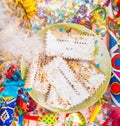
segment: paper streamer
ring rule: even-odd
[[[118,48],[119,50],[118,46],[117,41],[115,37],[112,37],[115,35],[111,34],[110,37],[110,53],[111,57],[112,69],[112,74],[110,82],[111,88],[111,96],[112,100],[115,104],[116,106],[120,106],[120,54]]]
[[[112,69],[112,73],[110,82],[111,90],[111,95],[112,103],[116,105],[116,106],[120,106],[120,56],[119,49],[116,37],[115,30],[114,31],[115,24],[113,20],[113,15],[112,11],[111,7],[112,8],[110,4],[109,9],[109,17],[110,15],[109,20],[110,18],[111,20],[112,19],[109,24],[113,27],[112,31],[109,27],[109,31],[108,29],[110,37],[109,43],[110,51],[111,59]]]
[[[3,98],[2,102],[2,106],[0,110],[0,126],[11,126],[12,121],[14,113],[14,109],[16,105],[16,98]]]
[[[106,18],[106,9],[104,7],[100,7],[98,8],[94,11],[99,11],[103,10],[104,11],[104,15],[103,20],[107,19]]]
[[[92,28],[92,29],[96,34],[100,36],[106,45],[108,49],[109,45],[108,42],[109,36],[107,32],[106,22],[106,18],[107,12],[106,13],[107,7],[106,8],[104,7],[98,7],[100,8],[96,8],[93,12],[94,12],[93,15],[93,22],[94,22],[96,23],[93,23]]]

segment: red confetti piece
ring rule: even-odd
[[[3,87],[1,87],[0,89],[0,93],[1,92],[6,89]]]
[[[33,116],[25,115],[24,118],[25,119],[31,120],[38,121],[39,117],[40,116]]]

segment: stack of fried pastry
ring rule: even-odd
[[[95,57],[94,54],[95,48],[95,44],[96,38],[92,35],[86,35],[82,34],[82,35],[77,31],[76,30],[72,30],[68,32],[64,31],[59,31],[59,29],[52,29],[47,31],[46,35],[45,44],[45,50],[44,57],[40,58],[35,58],[35,59],[32,64],[31,67],[28,78],[28,82],[26,83],[30,84],[33,89],[39,92],[45,96],[44,101],[51,107],[67,110],[83,102],[93,95],[104,82],[106,78],[104,74],[102,73],[100,69],[97,68],[94,62]],[[41,64],[40,65],[37,66],[36,62],[37,63]],[[37,70],[39,66],[39,72],[38,69],[36,72],[36,68]],[[41,63],[39,63],[39,60],[41,60]]]

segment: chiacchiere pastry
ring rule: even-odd
[[[37,53],[33,60],[29,69],[29,72],[26,80],[25,87],[28,88],[32,88],[38,75],[38,71],[40,66],[40,54],[38,51]]]
[[[48,65],[47,65],[43,67],[43,72],[47,74],[47,79],[50,84],[55,88],[59,95],[59,97],[61,97],[66,103],[66,101],[71,105],[67,106],[66,107],[66,108],[73,107],[73,106],[78,104],[82,102],[90,96],[88,95],[90,95],[77,79],[76,79],[72,70],[70,69],[65,60],[59,57],[54,58]],[[61,103],[61,107],[65,109],[65,108]],[[54,106],[52,107],[56,107],[55,103],[53,104]],[[47,103],[50,104],[48,101],[49,101],[48,99]],[[54,93],[53,91],[52,93]],[[54,99],[53,100],[54,102]]]
[[[51,31],[53,30],[49,30],[47,31],[46,40],[46,55],[49,56],[60,56],[64,58],[75,59],[80,60],[84,60],[93,61],[94,59],[95,40],[95,37],[93,36],[84,35],[80,35],[74,34],[70,32],[68,33],[58,31],[60,30]]]
[[[68,61],[68,64],[71,69],[75,74],[76,77],[78,81],[80,81],[85,88],[91,95],[95,93],[101,84],[103,84],[105,80],[106,79],[104,74],[97,68],[96,67],[94,63],[93,62],[83,61],[85,62],[80,61],[74,62],[76,61]]]
[[[46,55],[40,54],[38,52],[34,58],[29,69],[28,77],[27,78],[25,83],[25,87],[28,88],[33,88],[31,89],[35,90],[40,93],[45,94],[48,92],[49,86],[49,82],[47,81],[46,74],[42,72],[42,68],[44,64],[45,65],[49,63],[53,58],[45,56]]]
[[[27,87],[31,87],[36,91],[44,96],[44,102],[49,106],[54,108],[63,109],[67,110],[82,103],[89,98],[93,96],[93,95],[104,82],[106,80],[106,76],[95,66],[94,60],[95,40],[94,36],[86,35],[80,35],[78,31],[72,30],[69,32],[64,32],[66,31],[61,32],[58,30],[48,30],[46,34],[45,45],[45,51],[43,54],[39,54],[34,58],[32,63],[30,69],[26,83]]]
[[[47,104],[53,107],[59,108],[68,109],[83,102],[84,101],[89,97],[93,95],[97,90],[101,84],[105,81],[105,77],[103,73],[98,69],[97,69],[93,63],[85,61],[84,62],[80,61],[74,62],[76,61],[67,61],[62,58],[58,57],[55,57],[51,62],[43,67],[43,70],[46,75],[47,75],[46,77],[48,81],[51,85],[51,89],[50,87],[49,92],[47,95],[47,99],[46,100]]]

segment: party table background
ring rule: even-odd
[[[100,125],[109,126],[114,126],[111,121],[107,123],[108,117],[110,120],[110,111],[112,110],[112,106],[118,106],[113,108],[120,112],[119,108],[119,104],[115,104],[116,102],[112,99],[111,101],[111,86],[109,83],[107,89],[102,98],[96,103],[92,106],[75,114],[79,117],[79,121],[74,123],[70,123],[70,118],[68,118],[71,113],[58,113],[52,112],[46,109],[39,105],[30,97],[28,93],[31,89],[25,89],[23,85],[25,78],[26,78],[28,69],[33,57],[35,56],[37,50],[38,50],[42,47],[38,47],[40,39],[38,35],[39,31],[50,25],[54,24],[67,22],[82,25],[95,32],[103,41],[106,45],[108,49],[112,50],[113,45],[119,45],[120,41],[120,0],[113,1],[107,0],[35,0],[23,0],[19,1],[15,0],[0,0],[0,93],[4,90],[6,83],[6,79],[10,79],[14,71],[18,75],[19,83],[19,88],[23,91],[12,95],[11,90],[7,90],[6,96],[0,97],[0,120],[2,120],[5,115],[2,111],[3,106],[5,106],[8,100],[12,104],[13,110],[12,112],[7,110],[11,121],[13,126],[39,126],[45,126],[50,125],[61,126],[66,124],[66,126],[75,126],[79,125],[81,121],[85,119],[87,126],[102,126]],[[117,96],[114,93],[112,96],[120,103],[120,99],[118,93]],[[113,69],[113,74],[120,71],[119,66],[115,69]],[[111,59],[113,58],[114,52],[110,51]],[[112,79],[112,75],[110,83],[113,83],[116,79]],[[112,38],[116,43],[110,44]],[[120,57],[118,60],[118,64],[120,64]],[[37,13],[32,13],[32,9],[36,12]],[[25,100],[25,99],[29,98],[29,101]],[[119,76],[118,79],[118,86],[119,84]],[[117,53],[119,56],[119,49]],[[12,103],[14,98],[16,100]],[[30,15],[29,10],[31,13]],[[8,98],[2,98],[7,97]]]

